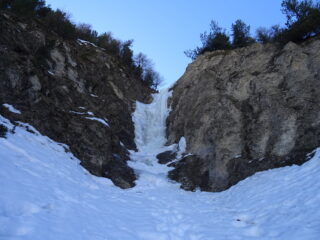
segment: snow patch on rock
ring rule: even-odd
[[[6,103],[2,105],[7,108],[10,112],[18,114],[21,114],[21,111],[17,110],[16,108],[9,104]]]

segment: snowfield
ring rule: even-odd
[[[166,178],[167,167],[156,163],[155,156],[160,151],[180,147],[174,146],[164,147],[164,122],[167,114],[166,101],[169,93],[162,91],[149,106],[137,102],[137,109],[133,116],[136,130],[136,142],[140,152],[131,152],[132,161],[130,165],[135,168],[139,177],[136,187],[128,190],[122,190],[114,186],[108,179],[92,176],[79,165],[79,161],[68,151],[68,147],[53,141],[37,132],[33,127],[22,123],[14,129],[14,134],[9,132],[6,138],[0,138],[0,239],[47,240],[222,240],[232,239],[320,240],[320,149],[315,150],[313,158],[302,166],[291,166],[258,173],[222,193],[188,192],[179,189],[179,184],[171,182]],[[11,129],[15,128],[8,120],[0,116],[0,123]],[[158,118],[158,124],[153,123]]]

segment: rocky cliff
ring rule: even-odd
[[[68,145],[72,153],[81,160],[81,164],[93,174],[110,178],[117,185],[123,188],[134,186],[135,175],[132,169],[127,166],[128,154],[127,149],[135,149],[134,136],[134,129],[131,117],[135,100],[146,102],[150,99],[151,90],[142,83],[139,79],[135,79],[120,61],[102,49],[83,41],[64,41],[53,32],[44,28],[41,22],[35,20],[21,19],[7,13],[0,13],[0,114],[10,119],[17,124],[24,122],[29,123],[35,127],[43,134],[57,141]],[[20,110],[21,114],[12,113],[2,104],[9,104]]]
[[[308,159],[308,153],[320,145],[320,42],[319,37],[307,41],[299,45],[293,43],[289,43],[283,47],[272,45],[255,44],[248,47],[234,50],[213,52],[202,55],[189,65],[185,73],[174,86],[171,101],[172,110],[167,120],[167,132],[169,143],[177,143],[182,136],[186,137],[188,155],[176,164],[172,164],[176,168],[169,173],[170,178],[181,182],[183,188],[192,190],[199,186],[202,190],[215,191],[221,191],[258,171],[294,164],[301,164]]]

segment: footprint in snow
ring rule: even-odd
[[[244,215],[246,214],[236,217],[233,221],[233,226],[237,227],[238,228],[243,228],[243,235],[249,237],[259,237],[261,236],[263,231],[262,230],[256,223],[256,222],[252,220],[252,218],[248,215]]]

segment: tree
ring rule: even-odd
[[[207,39],[207,41],[206,45],[200,52],[201,54],[208,51],[212,51],[226,49],[230,49],[231,47],[229,37],[226,33],[222,32],[217,32],[214,36]]]
[[[232,23],[232,32],[233,40],[232,44],[234,48],[243,47],[247,46],[253,42],[255,41],[250,37],[250,26],[245,24],[242,20],[238,19],[233,25]]]
[[[78,38],[94,43],[97,43],[98,34],[97,31],[93,30],[90,24],[80,23],[82,24],[78,24],[76,28]]]
[[[152,62],[148,59],[146,55],[142,53],[138,53],[134,58],[134,62],[136,67],[136,75],[142,79],[144,78],[145,73],[146,69],[152,68]]]
[[[269,43],[276,42],[277,40],[277,36],[279,36],[283,30],[279,25],[275,25],[268,29],[264,27],[261,27],[256,30],[256,38],[258,42],[263,43]]]
[[[152,65],[151,59],[150,61],[145,54],[141,53],[137,54],[134,58],[135,64],[143,69],[146,69],[152,67],[153,63]]]
[[[132,47],[133,40],[127,40],[121,44],[120,51],[120,55],[122,62],[128,66],[133,66],[133,51],[131,49],[131,45]]]
[[[151,68],[147,68],[149,69],[146,69],[143,79],[144,82],[150,87],[157,89],[160,84],[162,83],[162,79],[158,72],[155,71]]]
[[[48,8],[44,0],[1,0],[0,3],[0,8],[5,10],[9,10],[13,12],[18,15],[29,17],[40,16],[38,17],[43,17],[47,15],[51,10],[49,6]]]
[[[107,32],[109,33],[104,33],[98,36],[97,43],[98,46],[105,49],[107,53],[114,55],[114,56],[118,56],[120,55],[120,51],[121,43],[120,41],[113,38],[111,32]]]
[[[133,40],[128,40],[130,41],[123,42],[121,47],[120,54],[121,59],[125,65],[126,64],[131,70],[131,73],[133,73],[138,77],[148,86],[152,88],[156,89],[158,86],[162,81],[162,80],[159,74],[153,69],[153,65],[151,61],[143,54],[139,54],[133,58],[133,52],[131,49],[131,45],[132,47]]]
[[[196,47],[196,49],[192,50],[188,50],[184,52],[186,56],[191,58],[193,60],[198,56],[206,52],[211,51],[228,49],[232,48],[231,47],[229,36],[226,34],[225,29],[220,28],[217,22],[213,21],[211,21],[210,25],[210,29],[209,33],[207,32],[200,34],[200,38],[202,43],[202,47]]]
[[[77,37],[76,27],[70,20],[69,14],[66,13],[61,10],[57,9],[56,11],[51,11],[45,18],[45,24],[52,30],[62,37],[66,39],[76,39]]]
[[[311,0],[305,0],[300,2],[297,0],[284,0],[281,5],[282,7],[282,11],[286,16],[287,20],[286,25],[289,27],[293,25],[296,22],[302,19],[302,18],[306,18],[310,13],[311,9],[313,8],[313,4]]]
[[[163,82],[163,78],[161,77],[159,73],[154,71],[153,77],[153,81],[152,86],[154,89],[158,89],[159,85]]]
[[[285,43],[289,41],[298,42],[303,41],[303,40],[320,33],[320,3],[314,3],[310,0],[305,0],[300,2],[296,0],[284,0],[282,3],[282,11],[286,16],[287,20],[286,24],[287,28],[280,36],[280,42]]]
[[[152,62],[145,54],[141,53],[139,53],[134,57],[134,61],[138,72],[139,71],[140,72],[140,76],[143,82],[147,84],[150,87],[157,89],[159,85],[163,81],[162,78],[159,73],[154,70],[154,67]]]

